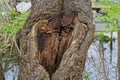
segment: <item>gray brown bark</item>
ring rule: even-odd
[[[85,62],[88,49],[94,38],[94,27],[92,23],[92,17],[91,4],[90,0],[40,0],[32,0],[32,6],[30,15],[27,20],[24,27],[20,32],[22,37],[23,54],[21,63],[20,70],[19,80],[82,80],[82,73],[84,69]]]

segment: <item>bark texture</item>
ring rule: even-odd
[[[88,49],[94,38],[94,25],[92,24],[92,20],[91,1],[89,0],[32,0],[32,6],[30,15],[27,20],[23,28],[20,32],[18,37],[22,37],[22,44],[23,50],[22,59],[21,63],[20,70],[19,80],[82,80],[82,73],[84,69],[85,62]]]

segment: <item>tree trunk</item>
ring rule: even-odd
[[[27,20],[23,28],[20,32],[18,37],[22,37],[22,58],[20,69],[19,80],[82,80],[82,73],[84,69],[86,58],[87,53],[88,49],[94,38],[94,25],[92,24],[92,20],[91,1],[89,0],[32,0],[32,6],[30,15]]]

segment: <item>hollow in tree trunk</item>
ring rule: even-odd
[[[34,0],[30,1],[32,2],[31,12],[23,28],[20,32],[18,38],[22,36],[22,59],[20,69],[19,80],[82,80],[82,73],[84,69],[88,49],[94,38],[94,25],[92,24],[92,20],[91,1],[89,0]]]

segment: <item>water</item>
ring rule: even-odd
[[[118,80],[117,66],[118,50],[118,43],[116,39],[113,43],[112,50],[110,48],[110,43],[105,43],[102,45],[100,45],[99,41],[95,41],[91,46],[88,52],[87,61],[86,60],[85,74],[89,73],[87,72],[92,72],[92,75],[89,76],[89,79],[92,80]]]
[[[17,80],[17,78],[19,70],[19,66],[14,66],[6,72],[5,73],[5,80]]]
[[[18,76],[17,78],[19,70],[18,58],[17,60],[12,58],[11,57],[8,61],[6,58],[3,58],[3,66],[5,78],[5,80],[17,80]]]

